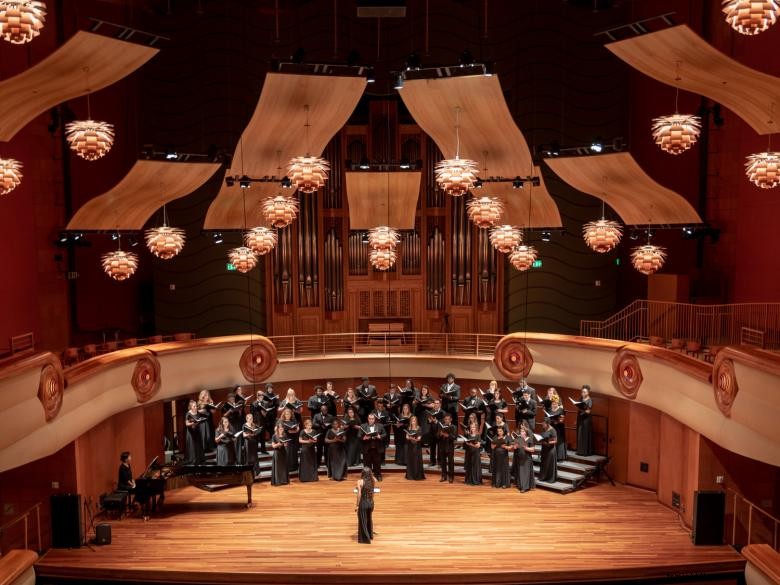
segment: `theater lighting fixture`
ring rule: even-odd
[[[513,267],[519,271],[526,271],[532,267],[537,258],[537,250],[532,246],[521,244],[513,249],[509,256],[509,260]]]
[[[610,251],[616,247],[620,241],[622,236],[622,227],[618,222],[605,219],[605,206],[602,199],[602,208],[601,219],[584,224],[582,232],[583,238],[586,244],[594,251],[600,253],[605,253]],[[637,239],[632,234],[631,239]]]
[[[114,142],[114,129],[113,125],[105,122],[89,119],[68,123],[65,128],[67,140],[71,149],[80,157],[88,161],[94,161],[101,158],[111,150]]]
[[[312,193],[323,187],[328,178],[329,164],[324,158],[310,156],[308,152],[309,146],[309,129],[310,125],[309,114],[309,106],[305,104],[304,109],[306,117],[305,124],[305,134],[307,153],[305,156],[300,156],[292,158],[288,163],[287,176],[290,180],[292,185],[298,190],[304,193]]]
[[[369,260],[374,269],[381,271],[389,270],[395,264],[397,256],[395,250],[389,249],[372,249],[369,254]]]
[[[667,256],[665,247],[656,246],[651,243],[652,232],[648,226],[647,232],[647,244],[633,248],[631,255],[632,264],[636,270],[643,274],[648,275],[654,274],[663,267]]]
[[[778,0],[722,0],[722,11],[726,16],[726,20],[733,29],[744,35],[755,35],[765,31],[776,22],[779,9]]]
[[[502,202],[498,198],[483,196],[485,197],[473,198],[468,201],[466,206],[469,219],[480,229],[486,229],[491,227],[499,221],[503,212],[504,206]]]
[[[541,240],[544,242],[549,242],[551,241],[552,235],[550,231],[542,231],[541,234]]]
[[[780,182],[780,152],[774,152],[768,151],[750,155],[747,157],[746,168],[746,174],[750,181],[760,188],[765,189],[776,188]]]
[[[653,118],[651,128],[653,140],[663,151],[675,155],[683,153],[692,147],[698,140],[701,129],[701,117],[689,114],[680,114],[678,110],[679,87],[676,87],[675,98],[675,114]],[[680,70],[681,62],[677,61],[676,66],[677,70],[675,80],[677,82],[681,81]]]
[[[602,138],[597,137],[591,142],[590,146],[590,150],[596,153],[600,153],[603,151],[604,147],[603,143],[601,139]]]
[[[238,271],[242,273],[245,273],[251,270],[256,266],[258,261],[257,256],[249,247],[243,246],[231,249],[228,253],[228,259],[231,265]]]
[[[171,259],[179,254],[183,248],[186,238],[184,230],[174,227],[164,226],[148,229],[145,233],[145,239],[147,247],[155,256],[164,260]]]
[[[101,258],[101,262],[104,272],[110,277],[115,280],[122,281],[129,279],[135,272],[138,266],[138,255],[132,252],[126,252],[121,249],[121,235],[118,235],[117,241],[118,249],[114,251],[104,254]]]
[[[253,251],[256,255],[261,256],[266,254],[274,248],[278,239],[276,232],[272,229],[265,227],[255,227],[244,233],[244,244]]]
[[[280,229],[285,227],[291,223],[296,219],[299,209],[299,204],[297,198],[283,195],[279,195],[265,198],[261,204],[261,213],[269,224],[274,227]]]
[[[0,37],[13,44],[23,44],[31,41],[38,36],[44,25],[46,13],[46,6],[44,2],[32,0],[1,0],[0,5]]]
[[[400,236],[397,230],[388,226],[378,226],[369,230],[368,235],[368,243],[372,250],[394,250],[400,240]]]
[[[4,159],[0,158],[0,195],[5,195],[9,193],[19,186],[23,177],[21,172],[22,164],[18,161],[14,159]]]
[[[218,244],[216,245],[222,244],[224,240],[221,232],[216,232],[212,234],[212,235],[214,242],[214,244]]]
[[[522,179],[519,178],[521,177],[517,177],[512,181],[512,185],[514,189],[522,189],[523,187],[523,183]]]
[[[437,164],[435,168],[436,180],[440,188],[448,194],[452,196],[463,196],[473,187],[479,172],[477,163],[472,160],[460,158],[459,153],[460,144],[459,137],[459,124],[460,108],[455,108],[456,120],[455,128],[456,136],[456,151],[454,159],[444,159]]]
[[[491,228],[489,238],[491,243],[496,250],[502,253],[508,254],[516,247],[522,243],[522,231],[514,225],[500,225]]]

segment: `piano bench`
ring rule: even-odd
[[[106,513],[115,512],[120,519],[129,506],[130,500],[130,495],[128,491],[120,490],[116,490],[101,497],[101,506]]]

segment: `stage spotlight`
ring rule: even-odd
[[[474,188],[480,189],[483,187],[483,183],[482,179],[476,179],[474,183]]]
[[[363,157],[360,162],[358,167],[362,170],[366,170],[370,169],[370,163],[368,159],[369,158]]]
[[[590,147],[591,151],[595,152],[596,153],[601,153],[603,150],[603,143],[601,138],[600,137],[596,137],[591,143]]]
[[[543,242],[547,242],[551,241],[551,232],[549,231],[542,231],[541,234],[541,239]]]
[[[233,176],[226,176],[225,178],[225,182],[226,186],[231,187],[235,186],[235,177]]]
[[[178,154],[172,147],[168,147],[166,150],[165,157],[166,160],[177,160],[179,155]]]
[[[419,56],[416,52],[412,52],[406,59],[405,66],[407,71],[412,70],[419,70],[421,67],[421,61]]]
[[[695,232],[695,228],[690,226],[686,226],[682,228],[683,237],[686,238],[691,238],[694,236]]]
[[[548,153],[549,155],[554,157],[560,155],[560,145],[558,141],[552,141],[549,148]]]
[[[76,241],[80,240],[83,236],[83,234],[79,232],[77,232],[72,235],[72,239],[75,241]]]
[[[517,177],[512,181],[512,185],[514,189],[522,189],[523,187],[523,181],[519,178],[521,177]]]
[[[282,178],[281,183],[281,187],[285,189],[289,189],[292,188],[292,182],[290,178],[286,176]]]
[[[366,80],[367,83],[375,83],[375,77],[374,68],[372,67],[367,69]]]
[[[69,238],[67,233],[63,232],[61,232],[59,236],[58,242],[61,244],[64,244],[68,242]]]
[[[637,230],[636,229],[632,229],[629,233],[629,239],[636,241],[639,237],[639,234]]]
[[[212,235],[214,242],[214,244],[222,244],[224,240],[223,241],[223,236],[221,232],[216,232],[212,234]]]
[[[242,175],[239,179],[239,184],[240,188],[245,189],[246,189],[250,188],[251,184],[251,179],[246,175]]]
[[[470,65],[474,64],[474,59],[473,55],[470,50],[466,49],[459,55],[459,66],[462,67],[466,65]]]
[[[132,247],[136,247],[138,244],[139,243],[135,236],[131,235],[129,237],[128,235],[129,245]]]
[[[115,241],[119,239],[119,235],[117,232],[113,232],[115,233],[112,233],[111,238],[112,241]]]
[[[406,170],[411,168],[411,163],[406,159],[402,159],[400,162],[399,167],[402,169]]]

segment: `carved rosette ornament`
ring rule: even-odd
[[[48,422],[54,419],[60,411],[62,405],[64,388],[64,377],[61,366],[58,362],[45,365],[41,370],[39,384],[38,397],[43,407],[46,421]]]
[[[715,400],[719,408],[724,415],[730,417],[732,407],[738,392],[738,384],[733,360],[717,355],[713,366],[712,381]]]
[[[157,394],[161,386],[160,365],[159,360],[152,353],[139,359],[136,363],[131,379],[131,384],[135,392],[138,403],[144,403],[148,401]]]
[[[275,371],[278,361],[276,348],[271,341],[265,338],[253,339],[251,344],[242,354],[239,362],[239,366],[243,375],[248,382],[257,383],[264,381]]]
[[[613,383],[620,393],[625,397],[632,400],[636,398],[641,385],[643,381],[643,376],[639,362],[636,356],[627,350],[621,349],[615,356],[612,363],[613,377]]]
[[[508,379],[517,380],[528,376],[533,365],[533,358],[525,343],[519,339],[510,336],[506,336],[499,341],[496,347],[494,354],[494,363],[503,376]]]

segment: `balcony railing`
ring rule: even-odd
[[[657,339],[664,343],[679,339],[683,342],[693,341],[707,347],[719,347],[729,345],[749,344],[766,349],[780,350],[780,303],[752,303],[713,305],[702,305],[642,300],[637,300],[604,321],[582,320],[580,326],[580,334],[584,336],[631,341]]]
[[[727,488],[725,539],[728,543],[738,548],[751,544],[767,544],[780,553],[780,520],[774,517],[742,496],[734,490]],[[730,517],[731,523],[727,522]]]
[[[0,526],[0,556],[5,555],[9,550],[23,548],[28,550],[30,541],[34,537],[37,545],[36,552],[40,553],[43,551],[42,544],[41,522],[40,515],[41,503],[38,502],[22,514]]]

